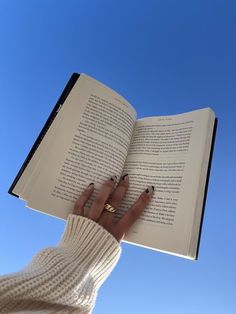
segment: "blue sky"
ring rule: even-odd
[[[64,222],[28,209],[17,199],[7,194],[8,188],[72,72],[84,72],[100,80],[120,93],[134,105],[138,113],[138,117],[173,114],[211,106],[218,117],[219,123],[206,206],[199,260],[194,262],[122,243],[123,250],[122,257],[117,267],[100,290],[94,314],[144,314],[176,314],[223,313],[232,314],[236,312],[235,288],[236,276],[235,265],[236,203],[235,199],[236,157],[236,95],[235,91],[236,75],[236,1],[219,0],[175,1],[166,0],[146,1],[104,1],[50,1],[0,0],[0,81],[1,103],[0,107],[1,153],[1,180],[0,184],[1,202],[0,237],[0,274],[17,271],[26,265],[37,251],[44,247],[56,245],[64,228]]]

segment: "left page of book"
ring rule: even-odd
[[[59,125],[63,112],[63,104],[68,96],[71,90],[79,77],[79,73],[73,73],[70,78],[62,92],[58,100],[55,105],[42,129],[39,134],[35,142],[32,146],[26,158],[12,184],[8,192],[13,195],[17,196],[22,199],[26,198],[25,192],[27,191],[27,186],[30,182],[30,179],[33,174],[35,168],[42,157],[46,152],[51,140],[53,139],[53,135],[56,129]]]
[[[60,125],[60,124],[62,117],[63,111],[63,107],[57,115],[57,118],[55,119],[47,132],[44,137],[43,140],[38,147],[27,166],[24,170],[15,186],[13,190],[14,193],[19,196],[20,199],[26,200],[28,195],[27,192],[29,192],[30,187],[33,180],[34,180],[34,176],[35,172],[40,166],[40,161],[42,165],[42,163],[45,159],[47,154],[47,151],[51,144],[53,140],[56,131]]]
[[[24,195],[27,202],[27,206],[36,210],[61,218],[66,219],[68,214],[72,212],[75,201],[87,185],[91,182],[95,182],[95,190],[90,200],[87,204],[88,208],[96,196],[101,184],[112,175],[118,175],[118,180],[122,173],[136,119],[136,111],[128,102],[114,91],[95,80],[85,75],[81,75],[65,102],[63,106],[63,113],[50,139],[50,145],[47,144],[46,153],[41,155],[33,172],[28,183],[24,186]]]

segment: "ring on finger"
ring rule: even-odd
[[[110,213],[114,213],[118,210],[110,204],[108,203],[106,203],[103,210],[108,212]]]

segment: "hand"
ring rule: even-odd
[[[119,204],[124,197],[128,189],[129,185],[129,180],[128,175],[122,176],[122,178],[114,191],[113,191],[116,179],[116,176],[114,176],[110,179],[104,182],[97,196],[87,214],[86,216],[84,212],[84,207],[86,203],[92,194],[94,190],[94,183],[90,184],[83,192],[77,201],[75,205],[73,214],[84,216],[98,223],[102,226],[115,237],[117,241],[121,241],[125,234],[141,214],[146,206],[147,206],[150,200],[154,190],[154,187],[150,186],[143,192],[141,194],[137,200],[125,214],[121,219],[114,223],[114,213],[111,213],[105,210],[104,209],[105,204],[108,203],[116,209],[118,209]]]

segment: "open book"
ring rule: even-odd
[[[85,210],[89,208],[103,182],[113,175],[117,175],[118,181],[123,174],[129,173],[130,187],[117,212],[119,218],[133,203],[147,186],[151,185],[155,186],[155,191],[150,203],[144,212],[125,237],[125,241],[146,247],[192,259],[197,259],[206,192],[216,124],[216,119],[212,110],[208,108],[171,116],[151,117],[136,119],[137,114],[133,106],[119,94],[89,76],[75,73],[72,76],[9,190],[10,194],[17,196],[26,201],[27,206],[35,210],[64,219],[73,211],[74,204],[80,194],[90,182],[95,182],[95,189],[93,195],[87,203]]]

